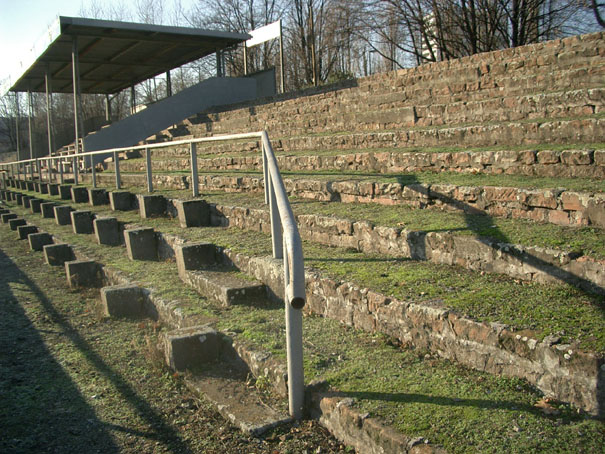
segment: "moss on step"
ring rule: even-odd
[[[432,443],[443,445],[449,453],[572,452],[599,452],[603,439],[602,422],[586,418],[565,405],[545,403],[556,414],[548,415],[540,409],[544,402],[541,395],[521,380],[503,378],[469,370],[418,351],[400,349],[384,336],[364,333],[318,317],[304,317],[305,372],[307,379],[323,378],[344,396],[352,397],[361,411],[380,418],[412,437],[424,437]],[[183,286],[176,277],[175,267],[170,263],[141,262],[145,270],[155,264],[166,268],[165,272],[152,272],[140,276],[142,283],[200,305],[216,316],[218,327],[235,333],[262,349],[269,349],[280,358],[284,357],[284,324],[283,309],[277,305],[268,308],[234,307],[223,308],[212,302],[181,291]],[[224,229],[181,229],[173,228],[193,239],[203,239],[225,243],[229,239],[234,247],[244,251],[259,246],[248,244],[252,234]],[[123,248],[102,247],[91,243],[87,235],[80,235],[88,252],[107,265],[118,267],[125,256]],[[59,234],[65,241],[74,242],[77,236],[64,227],[56,226],[52,221],[27,214],[40,227]],[[311,263],[331,260],[340,253],[346,259],[348,251],[311,249]],[[170,221],[158,218],[153,220],[154,225],[168,232]],[[268,244],[268,237],[254,234]],[[138,274],[134,267],[129,273]],[[367,257],[363,263],[372,263]]]
[[[428,232],[437,231],[451,231],[457,234],[488,238],[501,242],[531,246],[547,247],[590,256],[599,259],[605,259],[605,236],[603,229],[595,227],[565,227],[552,224],[543,224],[525,220],[497,218],[486,215],[468,214],[457,212],[444,212],[436,210],[423,210],[405,206],[388,206],[373,204],[347,204],[313,201],[306,199],[295,198],[290,200],[295,214],[300,215],[314,214],[356,221],[368,221],[376,225]],[[262,194],[211,192],[204,192],[201,196],[210,202],[222,205],[266,209]]]
[[[484,275],[455,266],[437,265],[429,262],[398,259],[304,242],[305,265],[314,268],[326,275],[345,281],[349,281],[393,297],[422,304],[438,304],[481,321],[504,323],[518,330],[526,330],[539,339],[555,333],[566,343],[576,343],[579,348],[597,352],[605,352],[605,297],[589,294],[567,285],[549,285],[525,283],[501,275],[489,274]],[[87,208],[102,214],[117,216],[124,221],[152,227],[158,231],[174,234],[192,241],[206,241],[253,256],[271,255],[271,241],[269,235],[235,229],[215,228],[199,228],[181,229],[175,221],[168,218],[140,219],[137,212],[133,211],[116,214],[107,207],[93,207],[75,204],[76,209]],[[37,219],[36,224],[52,231],[54,224],[51,220]],[[75,236],[75,241],[91,242]]]

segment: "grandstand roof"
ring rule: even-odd
[[[45,72],[50,71],[53,92],[73,93],[72,70],[72,40],[76,36],[79,59],[80,89],[82,93],[111,94],[180,66],[249,39],[250,35],[244,34],[184,27],[179,27],[68,17],[61,16],[34,47],[27,61],[22,63],[22,73],[12,77],[8,87],[10,91],[28,91],[45,92]]]

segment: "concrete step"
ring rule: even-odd
[[[245,278],[236,270],[232,268],[222,267],[216,267],[216,269],[194,270],[190,270],[180,274],[181,279],[188,285],[192,287],[202,295],[220,302],[225,306],[232,305],[248,305],[252,306],[261,305],[266,305],[267,299],[267,292],[265,286],[259,282]]]
[[[482,354],[494,355],[496,351],[501,355],[519,355],[532,361],[540,361],[539,357],[543,353],[549,357],[552,353],[561,360],[556,369],[566,366],[571,357],[574,367],[584,363],[589,364],[592,359],[584,353],[568,346],[559,345],[542,344],[534,339],[517,334],[498,324],[493,325],[478,323],[466,318],[459,318],[455,313],[440,308],[407,303],[384,296],[381,302],[380,295],[331,278],[326,278],[321,281],[312,281],[311,285],[313,302],[308,303],[310,310],[364,329],[373,326],[370,330],[377,329],[377,324],[391,335],[400,336],[408,342],[427,341],[423,336],[437,336],[426,343],[423,348],[453,348],[452,352],[458,349],[471,348],[473,352],[469,357],[456,355],[456,360],[480,360]],[[274,262],[259,258],[246,258],[241,254],[225,252],[233,262],[253,273],[266,273],[269,279],[283,275]],[[494,361],[481,364],[489,369],[494,367],[506,369],[506,375],[513,370],[504,366],[509,362]],[[405,326],[398,324],[403,313],[413,326],[408,337]],[[458,340],[451,344],[439,336],[445,335],[444,328],[447,332],[447,340],[453,332]],[[181,239],[174,238],[167,246],[186,243]],[[278,281],[271,289],[278,294],[280,286]],[[371,273],[371,263],[364,262],[364,266]],[[568,387],[570,378],[566,376],[563,380]],[[236,232],[231,231],[228,237],[237,236]],[[363,295],[367,295],[368,300],[364,303]],[[455,327],[449,331],[449,322]],[[521,364],[514,360],[515,368]],[[563,354],[567,355],[565,361],[561,359]],[[491,353],[486,353],[493,348],[497,349]],[[192,229],[182,231],[186,234]],[[548,383],[541,381],[542,386]],[[376,319],[372,325],[373,316]],[[567,350],[573,350],[573,354]]]
[[[519,175],[545,177],[605,178],[605,151],[599,143],[594,146],[587,144],[574,146],[546,148],[542,146],[517,150],[475,150],[461,149],[449,151],[441,151],[428,148],[406,150],[401,148],[387,147],[375,150],[368,148],[343,149],[338,152],[328,149],[306,150],[293,150],[277,153],[278,166],[283,171],[299,172],[304,171],[318,171],[373,172],[387,174],[398,174],[404,172],[443,172]],[[262,171],[262,158],[259,152],[254,154],[228,154],[217,156],[208,155],[198,156],[198,167],[201,172],[216,171]],[[154,171],[186,171],[190,169],[190,160],[188,156],[166,156],[152,158]],[[142,172],[146,170],[145,163],[141,160],[127,160],[120,163],[121,172]],[[114,170],[113,164],[107,167],[110,172]]]
[[[267,394],[263,395],[253,384],[251,371],[234,350],[230,339],[208,327],[191,327],[165,333],[161,342],[167,363],[174,371],[188,370],[192,372],[186,379],[187,386],[211,401],[223,416],[245,433],[255,436],[259,436],[268,429],[293,421],[283,409],[279,411],[266,404]]]

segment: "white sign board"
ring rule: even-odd
[[[272,39],[279,38],[281,30],[280,20],[277,21],[257,29],[249,32],[252,37],[245,42],[246,47],[251,47],[255,46]]]

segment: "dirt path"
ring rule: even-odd
[[[97,315],[98,290],[74,291],[67,286],[63,270],[46,266],[40,253],[30,252],[26,241],[15,241],[16,234],[3,224],[0,228],[0,428],[0,452],[9,453],[309,453],[331,453],[348,451],[314,422],[304,421],[298,426],[273,430],[260,439],[247,437],[228,424],[215,410],[186,390],[179,379],[156,361],[153,347],[157,328],[151,321],[105,320]]]

